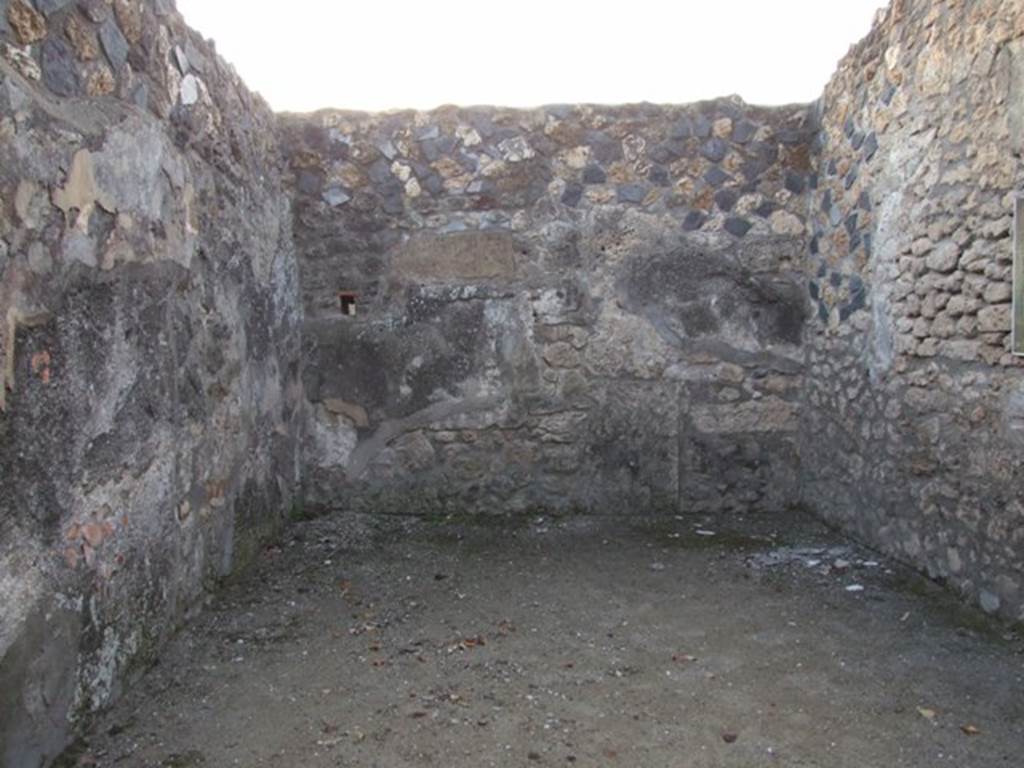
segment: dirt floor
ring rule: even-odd
[[[114,766],[588,766],[757,768],[761,766],[1018,768],[1024,764],[1024,641],[964,607],[938,588],[798,515],[729,519],[730,531],[713,519],[498,519],[477,523],[340,516],[300,524],[243,579],[227,587],[68,760],[67,765]]]

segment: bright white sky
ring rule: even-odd
[[[886,0],[479,0],[288,0],[282,3],[246,0],[178,0],[178,7],[192,26],[216,41],[219,52],[236,66],[243,79],[277,110],[309,111],[324,107],[376,110],[404,107],[426,109],[444,104],[522,106],[577,102],[616,103],[637,102],[682,103],[737,93],[754,105],[808,102],[817,98],[846,50],[868,32],[875,12]]]

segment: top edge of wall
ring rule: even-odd
[[[357,117],[443,114],[456,112],[511,113],[533,113],[542,112],[556,115],[561,112],[614,111],[634,112],[676,110],[711,110],[725,106],[746,112],[786,112],[809,109],[817,102],[796,102],[776,105],[754,104],[748,103],[738,96],[725,96],[690,102],[651,102],[645,101],[618,103],[587,102],[542,104],[535,106],[506,106],[498,104],[443,104],[429,109],[409,108],[397,108],[382,110],[365,110],[340,107],[324,107],[309,111],[280,110],[275,113],[281,118],[304,119],[327,115],[341,115]]]

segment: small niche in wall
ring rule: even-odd
[[[1013,266],[1013,310],[1012,333],[1012,351],[1014,355],[1024,356],[1024,195],[1019,195],[1015,198],[1014,209]]]
[[[356,317],[356,309],[358,296],[355,292],[341,291],[338,294],[340,308],[342,316]]]

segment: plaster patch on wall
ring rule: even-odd
[[[331,412],[323,405],[317,405],[314,410],[315,417],[312,421],[310,434],[317,465],[324,468],[346,467],[357,442],[356,428],[350,420]]]
[[[79,211],[75,226],[83,231],[87,230],[89,219],[96,204],[111,213],[116,210],[114,202],[101,191],[96,179],[93,155],[88,149],[81,149],[74,155],[66,183],[63,187],[55,190],[52,196],[53,204],[69,216],[72,210]]]
[[[1006,44],[1005,54],[1009,59],[1009,90],[1007,103],[1011,148],[1018,154],[1024,154],[1024,39],[1018,39]]]
[[[127,639],[122,639],[112,627],[108,627],[104,630],[103,641],[97,659],[87,670],[83,688],[77,692],[76,697],[83,701],[88,698],[91,708],[98,709],[110,701],[115,689],[122,663],[127,659],[131,658],[137,649],[138,639],[137,633],[132,633]]]
[[[15,640],[16,632],[34,607],[38,599],[43,593],[45,582],[43,575],[37,568],[26,566],[34,559],[41,557],[41,553],[35,552],[33,547],[33,552],[10,552],[0,555],[0,595],[4,596],[5,610],[0,613],[0,659]]]
[[[482,280],[514,277],[517,271],[517,261],[521,254],[512,236],[504,232],[461,232],[441,236],[417,235],[398,247],[392,255],[391,265],[393,274],[409,279],[436,281]]]

